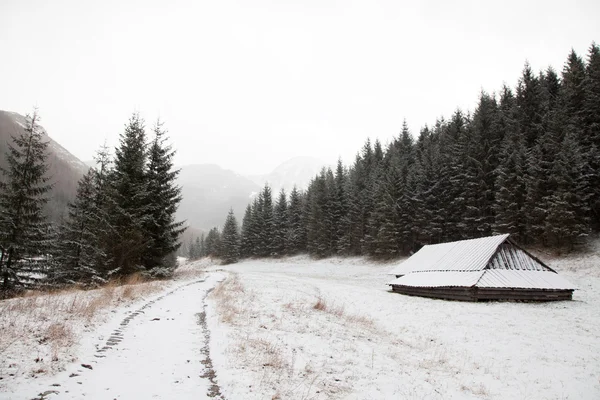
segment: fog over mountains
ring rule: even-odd
[[[274,194],[283,189],[288,193],[295,185],[301,189],[305,189],[311,180],[325,164],[321,161],[311,157],[296,157],[281,164],[268,174],[250,176],[246,177],[213,164],[202,164],[182,166],[178,182],[182,186],[183,198],[178,211],[179,218],[186,220],[190,226],[203,230],[208,230],[215,226],[220,228],[229,209],[233,208],[240,224],[247,205],[266,183],[270,185]]]
[[[75,196],[77,187],[77,183],[88,169],[87,165],[81,161],[67,150],[60,144],[53,140],[42,127],[41,130],[44,140],[48,142],[48,156],[47,161],[49,165],[49,169],[48,174],[51,178],[50,182],[53,184],[50,194],[50,199],[46,207],[46,211],[53,221],[58,221],[66,210],[66,206]],[[23,115],[13,112],[4,111],[0,110],[0,168],[7,168],[7,161],[5,153],[8,151],[8,146],[12,141],[11,136],[16,136],[25,130],[26,123],[26,119]]]
[[[281,164],[268,174],[261,175],[245,176],[213,164],[200,164],[181,166],[178,183],[182,188],[183,199],[180,204],[177,216],[180,220],[186,220],[194,236],[201,231],[207,231],[215,226],[220,228],[230,208],[233,208],[240,223],[247,205],[266,183],[271,186],[274,194],[285,188],[288,193],[295,185],[302,189],[306,188],[311,180],[326,163],[312,157],[296,157]],[[94,162],[90,161],[83,162],[50,137],[42,127],[44,139],[48,141],[48,161],[50,165],[49,173],[54,184],[46,211],[55,222],[65,213],[68,202],[74,198],[78,181]],[[6,152],[11,141],[11,135],[18,135],[24,128],[27,119],[21,114],[0,110],[0,167],[6,167]]]
[[[266,182],[270,185],[274,194],[278,193],[283,188],[288,194],[295,186],[303,190],[307,188],[310,182],[320,171],[327,164],[318,158],[303,156],[299,156],[286,161],[275,168],[271,173],[264,175],[252,175],[248,177],[262,188]]]

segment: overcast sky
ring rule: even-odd
[[[164,121],[177,152],[177,164],[214,163],[241,173],[265,173],[293,156],[314,156],[332,164],[339,156],[350,161],[368,136],[386,143],[400,131],[404,117],[415,136],[422,125],[451,114],[455,108],[473,109],[480,90],[497,91],[504,82],[514,87],[527,58],[535,71],[551,65],[560,71],[572,46],[583,57],[592,41],[600,42],[600,1],[398,1],[268,0],[158,1],[58,1],[0,0],[0,109],[26,113],[39,106],[42,123],[52,137],[81,159],[88,160],[105,140],[114,147],[130,114],[138,110],[150,126],[158,116]]]

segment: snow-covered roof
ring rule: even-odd
[[[412,256],[390,272],[393,275],[405,275],[414,272],[439,271],[479,271],[484,269],[500,245],[508,238],[508,234],[499,235],[475,239],[444,243],[425,246]]]
[[[448,287],[460,287],[534,289],[565,290],[575,290],[574,286],[542,262],[508,240],[509,234],[494,236],[425,246],[402,264],[389,273],[399,277],[388,284],[392,285],[435,288]]]
[[[493,269],[495,270],[485,270],[483,275],[479,281],[475,286],[485,288],[508,288],[531,289],[570,290],[575,290],[576,287],[558,274],[551,271],[504,270]]]
[[[576,287],[556,273],[551,271],[509,270],[487,269],[480,271],[436,271],[413,273],[408,274],[389,282],[389,285],[399,285],[404,286],[433,288],[438,287],[455,287],[502,288],[531,289],[566,290],[575,290]]]
[[[418,287],[470,287],[476,284],[480,279],[484,273],[484,271],[470,271],[466,272],[462,271],[428,271],[430,272],[411,273],[396,279],[388,283],[390,285],[398,285]]]

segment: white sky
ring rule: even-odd
[[[409,1],[260,0],[166,1],[84,1],[0,0],[0,109],[28,113],[34,105],[40,108],[42,123],[53,138],[83,160],[89,160],[105,139],[113,147],[130,114],[138,109],[149,125],[158,117],[164,120],[177,151],[177,164],[214,163],[244,174],[266,173],[285,160],[299,155],[314,156],[332,164],[339,156],[349,162],[368,136],[387,142],[398,133],[405,117],[415,136],[422,125],[451,114],[455,108],[473,109],[481,89],[494,92],[505,82],[514,87],[527,58],[536,71],[552,64],[559,72],[572,46],[583,57],[592,41],[600,42],[600,1]]]

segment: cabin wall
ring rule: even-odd
[[[502,288],[482,288],[472,287],[468,288],[460,287],[438,287],[434,288],[403,286],[398,285],[391,285],[394,292],[407,295],[450,300],[469,301],[485,301],[502,300],[525,301],[553,301],[572,300],[573,290],[522,289]]]

